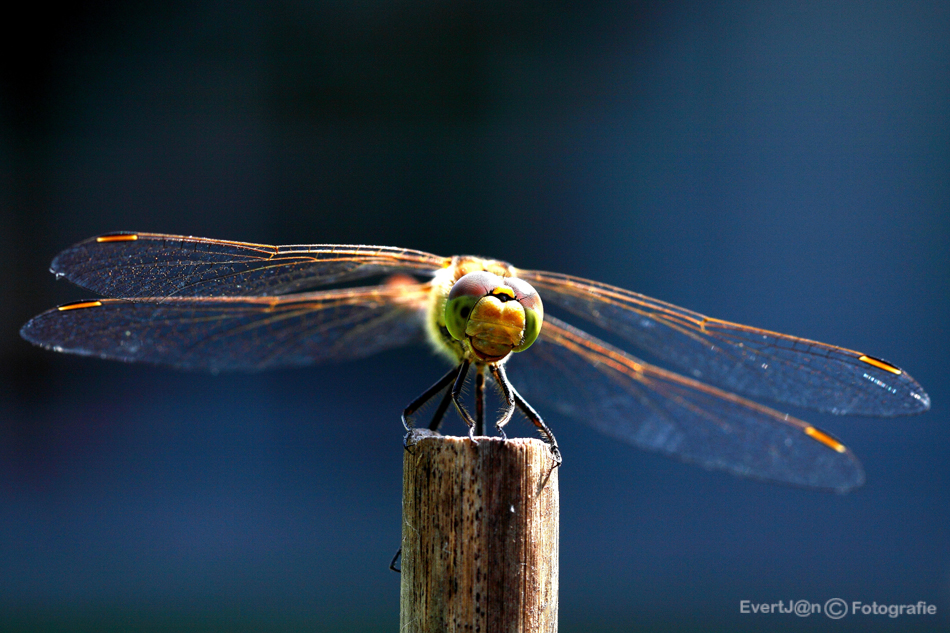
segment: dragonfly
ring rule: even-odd
[[[52,261],[51,273],[105,297],[69,303],[39,314],[20,329],[23,338],[52,351],[201,371],[250,371],[358,359],[426,340],[453,368],[405,409],[402,420],[408,430],[427,403],[438,402],[429,428],[435,431],[453,404],[474,439],[484,433],[486,388],[493,384],[504,405],[495,425],[500,433],[517,410],[534,424],[558,465],[562,457],[552,431],[535,407],[580,421],[616,439],[710,469],[773,482],[844,492],[864,483],[863,467],[851,451],[828,432],[754,401],[759,399],[832,413],[887,417],[921,413],[930,407],[930,398],[914,378],[890,362],[853,350],[710,317],[618,287],[565,274],[521,269],[502,261],[471,256],[444,257],[412,249],[361,245],[267,245],[163,234],[123,232],[100,235],[67,248]],[[561,319],[577,318],[684,372],[678,373],[649,363]],[[470,413],[462,395],[474,367],[475,411]]]

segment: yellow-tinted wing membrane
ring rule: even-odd
[[[559,308],[590,321],[609,333],[620,336],[646,352],[685,370],[692,377],[744,395],[840,414],[891,416],[919,413],[930,408],[929,396],[911,376],[885,361],[854,351],[805,339],[711,318],[667,303],[609,285],[566,275],[533,271],[519,271],[518,275],[533,285],[541,294],[546,310]]]

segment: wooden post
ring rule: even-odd
[[[548,445],[536,439],[477,438],[477,446],[468,438],[434,436],[419,440],[407,450],[404,460],[403,516],[401,582],[401,633],[481,632],[486,633],[556,633],[558,605],[558,475]]]

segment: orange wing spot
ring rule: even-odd
[[[72,310],[89,308],[96,307],[102,307],[102,301],[84,301],[63,305],[58,307],[58,311],[67,311]]]
[[[860,355],[859,360],[868,364],[896,375],[902,375],[902,370],[884,361],[865,355]]]
[[[118,234],[116,235],[105,235],[97,237],[96,240],[99,243],[119,242],[128,241],[134,241],[138,239],[138,234]]]
[[[389,288],[400,288],[410,286],[416,286],[419,282],[414,278],[409,275],[398,273],[388,277],[384,282],[384,285]]]
[[[492,295],[503,295],[507,296],[512,299],[516,298],[515,297],[515,293],[513,289],[506,286],[499,286],[492,290]]]
[[[818,441],[839,453],[843,453],[847,450],[845,446],[830,436],[814,427],[808,425],[804,430],[805,434]]]

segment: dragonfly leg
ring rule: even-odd
[[[496,428],[501,435],[503,439],[508,439],[503,428],[510,420],[513,415],[515,408],[515,402],[512,394],[513,388],[502,365],[492,365],[490,369],[497,385],[501,391],[507,405],[507,408],[504,414],[496,423]]]
[[[448,372],[439,380],[413,401],[404,409],[402,416],[402,422],[407,432],[411,430],[412,426],[409,422],[410,417],[414,414],[438,393],[454,382],[462,369],[462,364],[455,367]],[[448,401],[443,401],[440,405],[432,422],[429,428],[433,431],[437,429],[448,407]]]
[[[452,390],[446,385],[444,394],[434,414],[429,426],[429,431],[437,432],[446,413],[452,401]]]
[[[451,390],[452,395],[452,399],[460,416],[469,428],[469,436],[474,442],[474,433],[476,422],[463,406],[461,402],[461,393],[471,364],[471,360],[465,359],[460,363],[457,376]]]
[[[555,466],[560,466],[562,459],[556,440],[551,430],[545,423],[541,417],[521,395],[517,391],[509,381],[508,385],[511,391],[515,404],[538,429],[543,438],[550,446],[555,463]]]
[[[475,436],[480,436],[484,435],[485,399],[485,384],[484,365],[476,364],[475,389],[475,425],[472,431]]]

